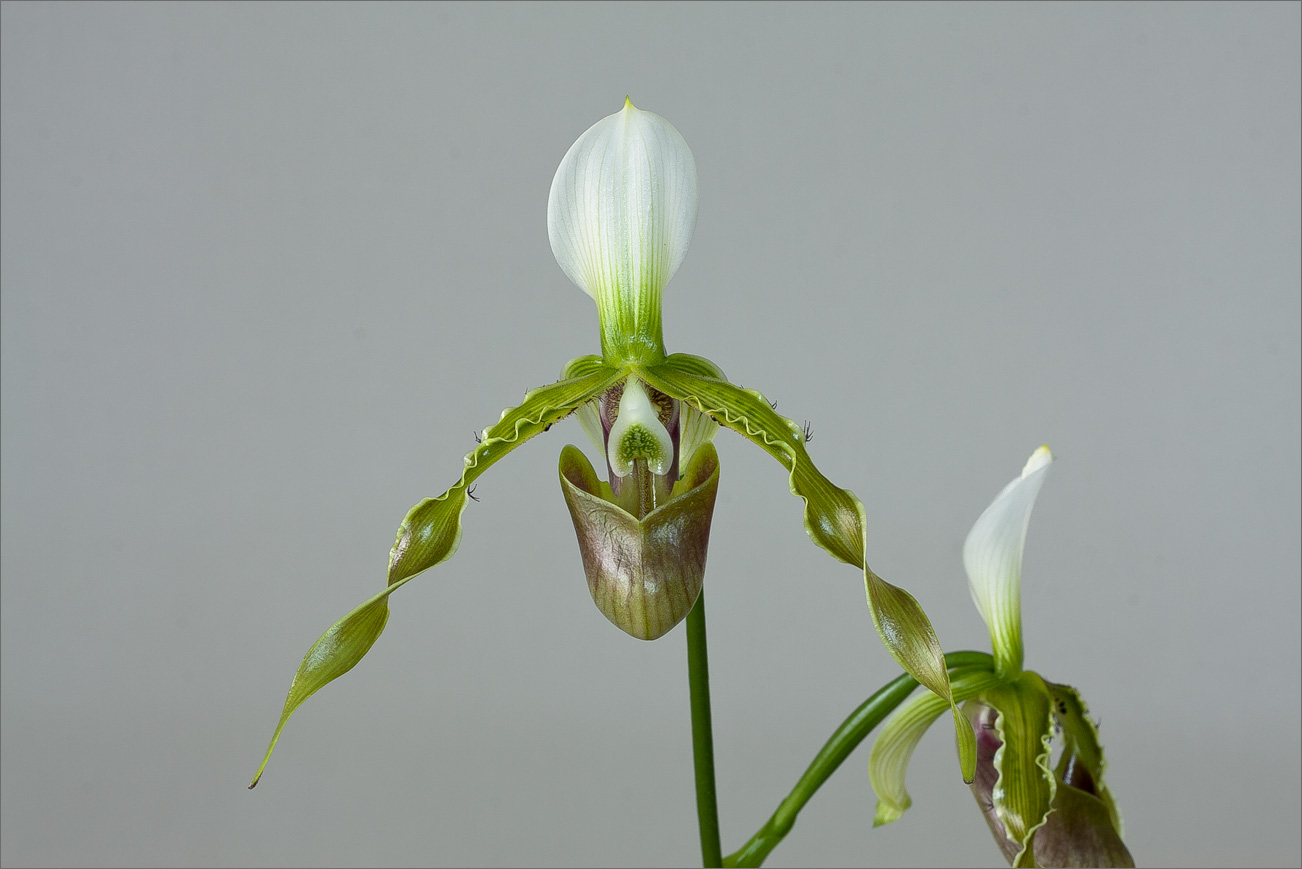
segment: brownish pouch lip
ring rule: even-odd
[[[675,486],[671,497],[640,521],[613,502],[609,485],[599,479],[585,455],[574,446],[566,446],[560,455],[559,472],[563,493],[573,521],[589,588],[595,604],[609,620],[630,635],[647,641],[664,635],[686,616],[699,596],[703,581],[712,515],[718,486],[718,459],[713,444],[706,444],[697,450],[683,476]]]

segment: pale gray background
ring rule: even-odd
[[[246,791],[302,652],[335,619],[381,587],[393,533],[408,507],[453,482],[473,433],[598,342],[594,307],[555,266],[544,230],[552,172],[576,136],[624,100],[668,117],[694,149],[701,183],[699,231],[664,301],[669,349],[703,353],[814,427],[814,460],[867,503],[872,565],[919,596],[948,649],[989,647],[960,568],[960,542],[980,511],[1042,441],[1060,454],[1031,525],[1025,588],[1027,666],[1080,687],[1100,719],[1132,849],[1142,865],[1299,865],[1299,5],[83,5],[3,4],[3,862],[7,865],[693,864],[696,851],[683,629],[651,645],[621,635],[591,605],[555,471],[562,444],[585,442],[572,421],[521,449],[481,481],[457,557],[395,595],[389,629],[365,662],[299,710],[257,791]],[[873,632],[858,575],[809,544],[780,466],[738,437],[721,433],[722,480],[707,577],[724,844],[734,849],[767,817],[841,717],[898,671]],[[921,745],[909,778],[916,805],[896,826],[872,831],[865,745],[810,804],[772,864],[987,865],[999,860],[940,726]]]

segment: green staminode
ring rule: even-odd
[[[619,457],[623,464],[632,464],[635,460],[642,459],[655,461],[661,459],[661,451],[657,438],[643,426],[637,425],[627,430],[618,446]]]

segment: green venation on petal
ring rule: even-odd
[[[522,405],[504,410],[498,423],[484,431],[481,442],[464,459],[465,468],[459,482],[438,498],[426,499],[412,509],[400,527],[390,558],[389,580],[391,584],[422,571],[451,556],[455,550],[460,534],[459,515],[465,504],[465,489],[489,467],[509,452],[567,416],[580,406],[609,388],[625,374],[614,367],[593,367],[588,373],[527,392]],[[441,504],[449,499],[462,501],[453,518]],[[452,539],[450,548],[444,549],[444,542],[454,530],[456,536]],[[449,529],[447,519],[453,519],[454,529]]]
[[[933,693],[924,693],[914,697],[899,706],[884,723],[870,753],[869,766],[870,781],[878,799],[873,822],[874,828],[895,821],[911,806],[911,800],[906,787],[906,771],[912,755],[924,733],[949,706],[944,699]],[[957,668],[950,673],[953,696],[957,703],[974,696],[999,683],[990,666]]]
[[[675,353],[668,357],[665,364],[682,373],[718,380],[726,382],[726,378],[721,368],[707,358],[692,354],[684,353]]]
[[[1036,830],[1044,824],[1050,812],[1056,790],[1055,776],[1049,766],[1054,725],[1049,688],[1036,673],[1027,671],[1011,682],[1006,682],[987,691],[980,699],[998,712],[995,722],[996,734],[1002,743],[993,759],[998,776],[993,789],[994,808],[1010,839],[1020,845],[1020,850],[1013,862],[1013,866],[1036,866],[1031,840]]]
[[[575,409],[574,417],[597,451],[604,454],[606,448],[598,408],[598,400],[594,398]],[[575,358],[569,361],[562,370],[561,379],[565,380],[583,376],[607,365],[602,357],[589,355]]]
[[[697,216],[698,187],[694,158],[680,133],[663,117],[636,109],[627,99],[623,109],[601,120],[584,132],[565,154],[555,174],[548,199],[548,237],[558,263],[574,283],[597,301],[604,354],[609,360],[663,360],[660,294],[687,253]]]
[[[256,786],[288,719],[305,700],[330,682],[352,669],[370,649],[383,630],[388,616],[388,595],[420,572],[454,555],[462,533],[461,516],[467,504],[467,488],[489,467],[520,444],[543,431],[618,381],[625,373],[616,368],[593,363],[594,356],[571,361],[566,370],[578,375],[528,392],[520,406],[504,410],[498,423],[485,430],[480,444],[465,457],[461,480],[440,496],[420,502],[405,517],[390,555],[387,587],[334,624],[308,650],[294,678],[269,747],[250,787]]]
[[[998,671],[1002,676],[1011,677],[1021,670],[1023,659],[1020,596],[1023,552],[1032,509],[1053,457],[1044,445],[1033,453],[1020,476],[1005,486],[974,524],[964,543],[963,558],[973,599],[989,629]]]
[[[585,355],[572,359],[566,363],[562,370],[560,380],[556,385],[566,381],[574,380],[601,373],[608,374],[616,369],[605,361],[601,356],[593,355]]]
[[[310,648],[295,674],[278,723],[268,748],[251,784],[250,789],[257,785],[288,719],[305,700],[325,685],[352,669],[369,650],[382,632],[388,617],[387,596],[407,581],[403,580],[388,586],[381,592],[355,609],[328,629]]]
[[[739,387],[709,372],[719,370],[700,357],[674,353],[663,363],[640,372],[640,376],[651,386],[692,406],[761,447],[789,470],[791,491],[806,502],[805,519],[807,532],[815,543],[843,562],[862,568],[864,564],[863,526],[860,502],[853,494],[832,484],[814,466],[805,449],[805,434],[799,424],[776,413],[760,392]],[[936,664],[943,673],[943,661]]]
[[[888,651],[909,674],[949,703],[954,719],[963,779],[970,782],[975,768],[975,743],[970,726],[953,701],[941,646],[923,609],[908,592],[878,577],[866,564],[866,515],[862,504],[852,492],[835,486],[817,470],[805,449],[805,433],[799,424],[776,413],[762,394],[724,381],[717,366],[701,357],[675,353],[660,364],[636,371],[650,386],[684,402],[752,441],[778,460],[788,470],[790,491],[805,501],[805,529],[812,540],[836,558],[862,570],[870,610],[877,631]]]
[[[719,422],[687,403],[683,408],[680,424],[680,465],[684,466],[689,463],[696,449],[703,445],[712,441],[719,429]],[[678,371],[726,382],[726,378],[721,368],[710,360],[693,354],[680,353],[672,355],[673,365]]]

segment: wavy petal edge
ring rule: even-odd
[[[511,450],[542,432],[624,376],[622,370],[604,364],[598,357],[579,357],[565,367],[576,376],[528,391],[520,406],[504,408],[497,424],[485,430],[477,447],[465,456],[461,479],[439,497],[423,500],[409,511],[400,526],[390,555],[387,586],[334,624],[312,644],[296,672],[275,731],[249,789],[257,785],[288,720],[306,700],[330,682],[352,669],[371,648],[387,624],[389,595],[419,573],[453,556],[459,546],[462,532],[461,516],[468,502],[467,488],[476,478]]]
[[[866,563],[866,514],[861,501],[850,491],[837,487],[819,472],[805,449],[805,432],[797,423],[779,415],[761,393],[737,386],[721,378],[722,372],[710,360],[688,354],[673,354],[657,365],[635,369],[638,376],[654,388],[693,407],[740,434],[777,459],[788,470],[790,491],[805,502],[804,523],[809,538],[836,558],[863,571],[866,596],[875,627],[886,649],[904,670],[947,702],[952,712],[963,781],[970,782],[974,774],[976,751],[972,730],[953,699],[942,647],[925,612],[911,594],[877,576]]]

